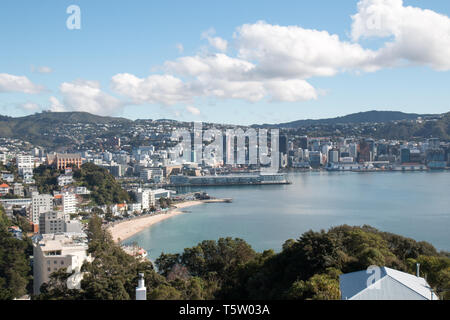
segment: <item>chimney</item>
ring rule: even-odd
[[[419,277],[420,277],[420,263],[416,263],[416,276]]]
[[[146,291],[147,291],[145,286],[144,273],[139,273],[138,287],[136,287],[136,300],[146,300]]]

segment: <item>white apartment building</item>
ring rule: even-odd
[[[23,176],[24,174],[29,173],[33,174],[34,164],[34,157],[30,155],[20,155],[16,157],[16,161],[19,175]]]
[[[64,193],[62,196],[62,200],[63,212],[66,214],[71,214],[76,213],[77,203],[77,202],[75,194],[71,193]]]
[[[73,178],[72,174],[63,174],[59,176],[58,175],[57,181],[59,186],[65,186],[73,183]]]
[[[74,194],[81,195],[90,194],[90,191],[85,187],[76,187],[74,191],[76,193]]]
[[[32,195],[31,218],[30,220],[35,224],[39,224],[39,222],[40,214],[46,212],[52,211],[53,207],[53,196],[52,196],[48,194],[43,194],[33,193]]]
[[[156,201],[154,192],[150,189],[145,189],[139,188],[136,193],[137,197],[137,201],[142,204],[142,210],[150,209],[150,207],[155,205]]]
[[[176,194],[176,191],[164,189],[160,188],[161,189],[152,190],[153,195],[154,193],[155,200],[159,200],[162,197],[167,198],[171,198],[172,194]]]
[[[139,203],[133,203],[128,205],[128,208],[130,212],[141,212],[142,208],[142,204],[138,202]]]
[[[84,262],[92,260],[87,253],[88,246],[85,234],[67,234],[48,234],[42,235],[42,239],[33,244],[33,253],[34,259],[33,266],[33,274],[34,278],[33,287],[34,294],[39,294],[41,285],[49,281],[51,273],[63,268],[67,268],[67,273],[76,272],[67,280],[67,285],[69,289],[79,289],[82,276],[81,271],[81,267]]]

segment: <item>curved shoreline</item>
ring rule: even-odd
[[[120,222],[114,225],[107,228],[110,232],[115,242],[121,242],[148,228],[153,225],[157,223],[178,215],[185,213],[185,212],[179,210],[181,209],[205,203],[205,201],[199,200],[194,200],[192,201],[187,201],[176,205],[175,208],[169,209],[167,213],[163,213],[155,215],[139,217],[131,220]]]

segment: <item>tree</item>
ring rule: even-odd
[[[34,299],[39,300],[79,300],[79,290],[73,289],[68,289],[67,284],[67,279],[74,273],[68,273],[66,268],[61,268],[51,274],[48,282],[42,284],[40,290],[40,294],[34,297]]]
[[[73,176],[76,183],[78,185],[87,187],[91,192],[90,196],[94,204],[99,205],[109,205],[126,202],[131,202],[130,196],[127,191],[124,190],[107,169],[98,166],[92,163],[84,163],[79,170],[74,170]]]
[[[0,205],[0,300],[8,299],[12,299],[23,296],[27,293],[27,289],[30,285],[31,277],[31,271],[28,253],[30,242],[16,239],[9,233],[7,228],[11,225],[11,221],[7,217],[2,207]]]
[[[340,299],[339,281],[327,274],[316,274],[306,281],[302,281],[302,280],[294,282],[291,287],[286,294],[286,299],[298,299],[303,300],[307,299],[318,300],[336,300]]]

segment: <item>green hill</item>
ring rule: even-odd
[[[61,144],[62,145],[71,143],[71,138],[62,136],[51,136],[52,131],[59,127],[63,129],[65,125],[78,123],[83,124],[91,124],[95,125],[102,124],[129,124],[133,121],[124,118],[106,117],[94,115],[86,112],[44,112],[17,118],[4,116],[0,116],[0,137],[15,138],[25,140],[37,145],[50,146]]]
[[[265,124],[260,127],[264,127],[293,128],[304,127],[302,126],[321,125],[345,124],[354,123],[382,123],[394,121],[405,120],[414,120],[420,117],[434,116],[432,115],[419,114],[411,113],[405,113],[397,111],[380,111],[372,110],[374,111],[361,112],[339,117],[322,119],[312,119],[298,120],[290,122],[277,124]]]
[[[80,169],[74,169],[73,177],[76,185],[88,187],[86,188],[91,191],[90,197],[94,205],[108,205],[122,203],[125,201],[129,204],[130,200],[129,195],[119,184],[107,169],[98,166],[92,163],[84,163]],[[34,170],[34,177],[37,186],[40,193],[51,193],[56,190],[61,190],[57,183],[57,178],[61,171],[49,166],[42,165]]]
[[[405,121],[393,122],[384,124],[377,127],[377,132],[375,136],[379,138],[396,139],[407,139],[415,137],[422,137],[427,138],[434,137],[446,140],[450,140],[450,112],[445,114],[439,119],[428,121],[421,123],[414,123]]]
[[[81,166],[80,170],[75,170],[73,176],[78,185],[87,187],[91,192],[91,200],[97,205],[108,205],[122,203],[125,201],[129,203],[130,201],[130,196],[117,182],[113,176],[109,173],[107,169],[98,166],[92,163],[86,163]]]

